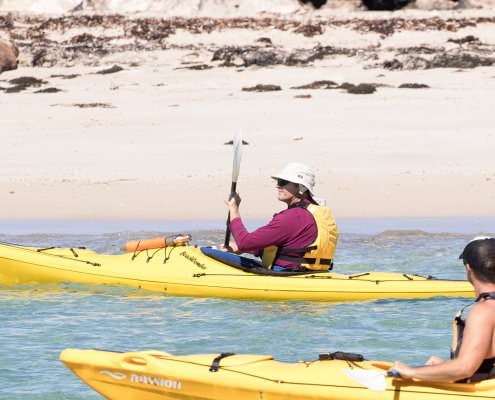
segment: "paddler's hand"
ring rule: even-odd
[[[232,253],[238,254],[239,252],[239,250],[236,244],[234,243],[232,243],[227,246],[223,245],[220,248],[222,251]]]
[[[224,202],[228,208],[230,213],[230,218],[232,221],[232,219],[240,217],[239,211],[239,207],[241,200],[240,196],[236,192],[233,196],[228,198],[224,200]]]
[[[414,368],[400,361],[395,361],[392,366],[388,371],[392,371],[394,370],[398,372],[399,372],[401,378],[408,379],[410,379],[414,377]]]
[[[225,203],[228,207],[229,209],[234,208],[238,208],[241,202],[241,199],[238,193],[234,193],[233,195],[229,196],[229,198],[225,199]]]

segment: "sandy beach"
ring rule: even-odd
[[[232,147],[226,144],[240,128],[248,145],[244,146],[238,186],[243,217],[250,219],[268,218],[280,208],[270,176],[292,160],[312,165],[317,171],[316,195],[325,199],[337,217],[461,216],[495,216],[495,126],[495,3],[487,1],[482,8],[424,10],[416,7],[390,13],[328,8],[315,13],[305,25],[303,13],[293,10],[270,14],[264,12],[244,17],[237,15],[193,15],[189,18],[156,13],[126,15],[77,13],[54,15],[0,12],[1,37],[13,39],[20,49],[19,69],[0,73],[1,156],[0,185],[0,220],[38,219],[135,220],[223,219],[227,213],[223,201],[231,187]]]

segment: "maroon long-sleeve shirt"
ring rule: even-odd
[[[240,218],[233,219],[230,224],[230,229],[240,251],[256,253],[266,247],[274,245],[279,247],[292,248],[303,248],[308,246],[316,240],[317,234],[317,228],[316,223],[311,213],[306,209],[299,207],[289,207],[289,208],[275,215],[271,221],[266,225],[250,233],[248,232]],[[280,260],[275,260],[274,264],[284,267],[294,267],[299,265],[297,263]],[[297,253],[289,253],[288,255],[297,257],[302,255]]]

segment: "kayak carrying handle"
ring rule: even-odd
[[[123,358],[122,363],[127,365],[125,366],[127,367],[136,370],[141,370],[148,365],[148,361],[144,358],[141,356],[137,355],[133,354],[135,355],[127,355]]]

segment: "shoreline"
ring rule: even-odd
[[[119,233],[153,234],[166,233],[188,233],[198,231],[225,230],[225,220],[210,220],[196,221],[188,220],[160,220],[151,221],[137,220],[2,220],[0,224],[0,236],[51,235],[97,235]],[[431,235],[470,235],[474,236],[483,235],[495,235],[495,217],[400,217],[396,218],[337,218],[340,234],[356,234],[373,235],[382,234],[395,235],[399,237]],[[265,220],[248,220],[244,223],[250,232],[268,221]]]

